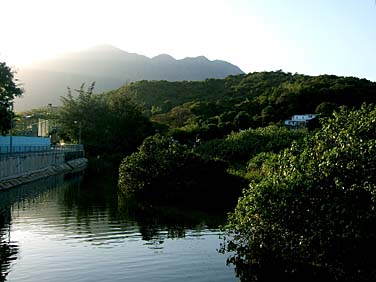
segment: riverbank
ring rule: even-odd
[[[86,168],[88,161],[86,158],[79,158],[77,159],[71,160],[64,163],[53,165],[43,168],[30,171],[20,174],[11,176],[0,180],[0,190],[4,189],[8,189],[19,185],[35,181],[46,177],[64,173],[72,172],[76,172]]]

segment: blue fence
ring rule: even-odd
[[[16,136],[0,136],[0,153],[6,153],[4,154],[13,153],[29,152],[38,151],[42,151],[49,150],[51,142],[49,138],[43,137],[38,137]]]
[[[83,155],[84,150],[83,145],[69,144],[70,145],[64,144],[66,145],[22,145],[16,146],[4,145],[0,145],[0,157],[3,157],[13,155],[18,155],[34,153],[47,152],[52,152],[59,153],[57,152],[70,153],[79,153]]]
[[[49,151],[51,147],[50,145],[22,145],[16,146],[4,145],[0,145],[0,154],[20,153],[38,152],[43,151]]]

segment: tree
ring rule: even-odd
[[[376,232],[374,228],[376,215],[376,107],[363,105],[360,110],[350,111],[343,108],[329,119],[324,119],[322,130],[317,132],[301,146],[294,144],[288,149],[263,166],[264,177],[260,180],[252,182],[240,200],[234,212],[230,215],[227,227],[227,238],[221,251],[231,251],[234,255],[228,260],[234,264],[242,281],[269,280],[310,281],[324,280],[329,281],[375,281]]]
[[[251,127],[252,123],[252,121],[251,117],[248,113],[244,111],[240,111],[236,116],[234,119],[234,123],[236,127],[236,128],[243,129],[243,130],[248,128]]]
[[[11,68],[7,66],[5,62],[0,62],[0,124],[1,134],[5,135],[11,127],[11,118],[13,114],[13,102],[14,98],[22,95],[23,91],[17,84],[17,79],[14,78],[14,72],[12,72]]]
[[[120,189],[125,195],[152,202],[159,204],[166,204],[171,205],[180,204],[199,207],[224,209],[225,205],[231,205],[235,203],[239,195],[242,185],[241,180],[226,171],[228,165],[221,161],[204,159],[190,150],[188,146],[181,144],[174,139],[157,134],[153,136],[146,138],[143,143],[135,153],[123,159],[119,169],[119,185]]]
[[[63,106],[60,110],[60,121],[61,125],[60,134],[65,141],[69,141],[78,142],[80,130],[84,129],[83,135],[85,144],[91,136],[87,133],[93,131],[94,124],[96,124],[99,116],[103,119],[103,113],[104,111],[98,108],[102,104],[97,101],[93,94],[95,83],[93,82],[85,91],[85,84],[81,85],[80,89],[73,90],[78,94],[76,98],[69,87],[67,97],[62,97]],[[98,130],[101,124],[97,124]],[[96,114],[89,114],[94,113]]]
[[[118,93],[105,93],[97,95],[93,93],[94,83],[92,83],[86,91],[84,84],[77,90],[75,90],[78,94],[76,98],[68,88],[68,96],[62,98],[63,105],[60,111],[60,121],[61,125],[60,136],[68,141],[77,142],[81,139],[81,143],[85,145],[87,151],[94,153],[115,153],[128,154],[135,150],[146,136],[150,135],[152,128],[150,121],[142,115],[140,107],[132,101],[132,99]]]
[[[323,116],[330,116],[333,112],[335,110],[339,107],[338,106],[336,103],[326,102],[322,102],[316,107],[315,112],[316,113],[321,114]]]

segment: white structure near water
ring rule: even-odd
[[[319,115],[317,114],[305,114],[303,115],[294,115],[290,118],[292,119],[286,120],[284,122],[285,126],[291,127],[294,128],[306,127],[308,121],[309,121],[317,117]]]
[[[38,136],[43,137],[45,137],[49,136],[50,128],[49,120],[42,119],[38,119]]]

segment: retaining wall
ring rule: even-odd
[[[24,174],[32,171],[36,171],[48,167],[59,165],[64,163],[64,158],[65,154],[63,152],[53,151],[44,151],[46,152],[22,153],[9,155],[0,158],[0,181],[7,178],[13,178]]]
[[[0,190],[10,188],[22,184],[34,181],[46,177],[58,174],[82,170],[87,166],[87,160],[84,156],[83,145],[73,145],[71,146],[61,146],[49,147],[41,151],[32,151],[26,152],[22,151],[2,154],[0,153]]]
[[[77,159],[62,163],[45,167],[38,169],[25,172],[17,175],[13,175],[7,178],[0,179],[0,190],[5,189],[11,188],[19,185],[35,181],[40,179],[59,174],[74,172],[80,171],[84,169],[87,165],[88,159],[84,158]]]

